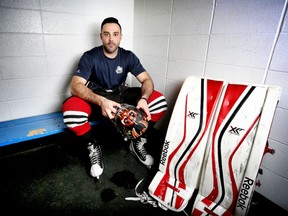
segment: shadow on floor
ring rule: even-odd
[[[72,216],[77,215],[86,216],[95,215],[112,216],[121,215],[130,216],[128,215],[146,216],[150,214],[157,215],[171,215],[186,216],[185,212],[175,212],[168,210],[166,211],[158,207],[136,201],[127,200],[124,198],[131,197],[135,198],[135,186],[139,181],[143,179],[143,181],[139,187],[140,192],[146,189],[158,168],[158,162],[156,159],[156,165],[149,170],[141,164],[132,156],[128,150],[128,143],[124,142],[118,133],[112,132],[107,128],[94,128],[102,137],[101,141],[104,163],[104,171],[99,180],[90,177],[88,156],[85,148],[80,145],[77,139],[68,132],[46,138],[0,148],[0,169],[1,173],[0,184],[0,199],[1,215],[8,215],[25,214],[46,216]],[[285,211],[260,195],[256,193],[254,193],[249,215],[266,215],[268,210],[277,216],[288,215]],[[153,130],[152,137],[147,148],[155,158],[159,158],[164,137],[159,131]]]

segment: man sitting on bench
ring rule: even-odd
[[[94,48],[84,53],[79,62],[77,70],[74,73],[71,83],[71,90],[72,96],[64,102],[63,107],[64,123],[78,136],[82,138],[89,151],[89,155],[91,163],[91,168],[90,172],[93,177],[99,178],[103,171],[103,165],[101,149],[96,136],[92,135],[90,126],[88,119],[92,114],[99,118],[103,116],[110,120],[115,117],[116,109],[121,106],[121,103],[126,103],[135,106],[139,109],[142,109],[147,115],[149,121],[150,127],[161,118],[167,109],[166,100],[162,94],[154,90],[154,84],[149,74],[144,68],[135,54],[132,52],[119,47],[122,36],[122,31],[121,26],[116,18],[110,17],[102,21],[100,37],[103,45]],[[131,151],[144,165],[149,166],[153,165],[153,157],[145,150],[144,145],[146,142],[145,136],[142,136],[138,139],[132,140],[129,147]],[[129,88],[125,83],[127,76],[130,71],[141,84],[141,87]]]

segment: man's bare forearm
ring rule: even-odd
[[[94,92],[84,85],[80,83],[79,83],[75,85],[71,88],[71,94],[75,96],[79,97],[93,104],[97,104],[95,105],[101,106],[102,100],[103,102],[104,97],[94,93]]]
[[[149,98],[151,95],[154,89],[154,85],[152,80],[150,79],[145,80],[142,84],[141,91],[142,98],[143,97],[147,99],[149,99]]]

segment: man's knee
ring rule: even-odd
[[[65,101],[64,102],[62,107],[63,115],[63,120],[66,126],[71,130],[78,136],[80,136],[88,132],[91,128],[90,124],[88,120],[88,119],[91,114],[91,106],[85,101],[80,98],[76,97],[71,97]]]
[[[156,122],[160,120],[166,112],[167,110],[167,103],[165,98],[163,94],[155,90],[154,90],[152,94],[148,100],[148,105],[151,116],[151,121]]]

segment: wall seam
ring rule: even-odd
[[[165,79],[164,92],[166,92],[167,80],[168,71],[169,61],[169,52],[170,48],[171,36],[172,20],[173,10],[174,0],[171,0],[170,10],[170,14],[169,27],[168,34],[167,49],[167,59],[166,66],[165,75]]]
[[[208,55],[210,42],[211,37],[211,33],[214,19],[216,4],[216,0],[213,0],[212,11],[211,16],[209,29],[208,34],[208,38],[206,47],[205,56],[204,60],[203,73],[202,73],[205,78],[205,76],[206,68]]]
[[[273,43],[269,56],[268,61],[266,66],[264,75],[261,84],[264,84],[266,81],[268,73],[268,71],[270,67],[272,60],[273,55],[275,50],[275,48],[277,44],[280,34],[284,21],[285,15],[287,11],[287,8],[288,0],[285,0],[285,1],[280,18],[276,32]]]

